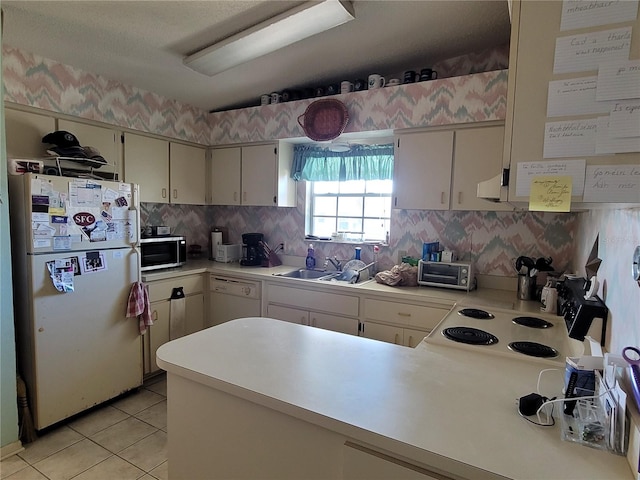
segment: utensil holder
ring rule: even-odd
[[[530,276],[527,274],[518,274],[517,296],[519,300],[531,300],[535,298],[536,289],[537,285],[537,276]]]
[[[273,253],[273,251],[271,251],[268,256],[268,258],[263,260],[262,262],[262,266],[265,267],[273,267],[282,265],[282,261],[280,259],[277,254]]]

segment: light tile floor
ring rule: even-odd
[[[167,449],[166,379],[164,374],[147,382],[138,390],[63,423],[41,435],[35,442],[25,445],[25,450],[0,462],[0,480],[62,480],[66,479],[83,480],[135,480],[164,480],[168,479]]]

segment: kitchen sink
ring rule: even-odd
[[[325,280],[325,276],[327,280],[333,277],[337,276],[340,272],[329,272],[317,270],[298,269],[290,272],[279,274],[274,274],[277,276],[310,280],[319,280],[317,279]]]

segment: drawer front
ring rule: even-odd
[[[423,306],[370,299],[364,299],[364,312],[367,319],[382,321],[384,322],[421,328],[427,330],[431,330],[442,320],[449,310],[448,308],[441,308],[429,306]]]
[[[277,285],[268,285],[268,303],[274,303],[311,310],[334,313],[344,316],[358,317],[359,311],[359,298],[351,296],[293,288]]]
[[[149,282],[149,290],[150,302],[169,299],[174,288],[182,287],[185,295],[189,295],[197,293],[202,293],[204,290],[204,280],[203,275],[192,275],[188,276],[182,276],[171,279]]]
[[[363,337],[400,345],[403,345],[403,328],[369,322],[364,322],[362,335]]]

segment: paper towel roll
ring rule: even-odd
[[[223,244],[223,233],[219,231],[212,231],[211,234],[211,244],[210,259],[214,261],[217,255],[217,245],[219,245]]]

